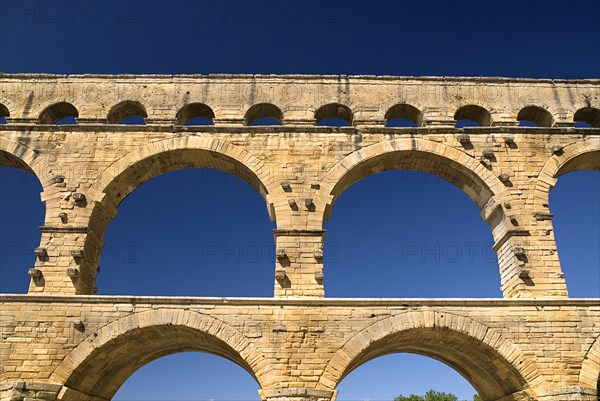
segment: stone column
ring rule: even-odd
[[[334,401],[337,395],[337,391],[306,388],[284,388],[286,389],[259,390],[259,395],[262,401]]]
[[[323,247],[325,234],[324,230],[279,230],[274,230],[276,248],[275,297],[324,297],[323,278]]]
[[[483,210],[482,214],[484,218],[491,226],[495,242],[494,249],[498,255],[498,263],[500,271],[501,289],[505,298],[533,298],[568,297],[566,285],[556,250],[556,246],[550,222],[543,216],[539,216],[530,224],[533,214],[529,208],[523,206],[515,207],[505,203],[504,206],[497,205],[493,211]]]
[[[76,188],[56,186],[44,192],[43,197],[47,207],[44,226],[40,227],[42,234],[39,246],[35,249],[36,257],[36,263],[29,271],[31,278],[29,289],[29,293],[83,294],[93,294],[95,290],[95,281],[100,253],[103,246],[102,240],[89,225],[89,218],[91,202],[84,194],[77,192]]]
[[[97,256],[102,248],[102,244],[87,227],[69,227],[43,226],[40,245],[36,250],[36,266],[28,271],[31,277],[29,293],[91,294],[95,292],[95,279],[97,267]]]

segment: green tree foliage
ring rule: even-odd
[[[458,401],[458,397],[453,394],[435,391],[436,390],[429,390],[426,394],[422,396],[413,394],[407,397],[401,395],[395,398],[394,401]]]
[[[449,393],[439,392],[434,390],[430,390],[424,395],[417,395],[413,394],[406,396],[400,395],[394,398],[394,401],[458,401],[458,397],[453,394]],[[482,397],[478,394],[473,395],[473,401],[483,401]]]

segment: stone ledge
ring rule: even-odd
[[[0,294],[0,302],[31,303],[50,303],[57,302],[61,303],[124,304],[131,304],[198,305],[219,305],[240,306],[244,305],[299,306],[326,307],[339,306],[344,307],[369,306],[378,307],[382,306],[397,307],[436,306],[461,307],[500,307],[533,306],[541,307],[548,306],[585,307],[596,306],[600,309],[600,298],[542,298],[538,299],[526,298],[503,299],[487,298],[349,298],[264,298],[238,297],[173,297],[155,296],[63,295],[27,294]]]
[[[190,134],[253,134],[297,133],[304,134],[322,134],[339,133],[352,135],[363,134],[388,136],[391,134],[398,135],[458,134],[465,133],[472,135],[503,134],[505,133],[520,134],[559,135],[574,135],[591,136],[600,135],[600,128],[546,127],[486,127],[467,127],[463,128],[447,127],[366,127],[344,126],[340,127],[295,125],[271,126],[185,126],[167,124],[145,125],[95,124],[52,125],[44,124],[0,124],[0,132],[32,132],[72,132],[127,133],[152,132],[171,133],[175,135]]]
[[[600,79],[595,78],[579,79],[568,79],[501,77],[443,76],[405,76],[383,75],[363,75],[289,74],[278,75],[274,74],[115,74],[62,74],[40,73],[0,73],[0,79],[87,79],[91,78],[113,80],[141,79],[156,80],[163,80],[168,84],[172,78],[191,79],[224,79],[253,80],[258,79],[266,81],[276,79],[295,80],[338,80],[342,79],[378,81],[412,81],[435,82],[466,82],[489,83],[518,83],[555,84],[559,83],[574,84],[600,84]]]

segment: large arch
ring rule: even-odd
[[[549,198],[550,192],[555,185],[559,176],[572,171],[581,170],[595,170],[600,171],[600,138],[596,137],[590,137],[589,139],[571,144],[563,148],[560,152],[556,152],[545,164],[538,177],[535,189],[534,198],[534,203],[536,210],[543,211],[549,209]]]
[[[43,188],[45,185],[47,180],[52,177],[47,177],[47,169],[42,165],[44,164],[39,154],[21,143],[8,139],[4,137],[0,137],[0,166],[6,166],[20,169],[32,174],[39,180]]]
[[[583,360],[579,377],[579,385],[584,387],[595,388],[600,385],[600,335],[593,343],[588,350]]]
[[[249,184],[268,202],[269,193],[278,189],[273,183],[268,170],[259,159],[246,150],[224,141],[218,139],[194,137],[179,137],[175,138],[160,140],[137,149],[115,162],[103,171],[97,178],[91,191],[96,193],[103,207],[111,206],[116,208],[123,199],[136,188],[147,180],[168,172],[186,168],[211,168],[235,175]],[[274,211],[269,206],[269,214],[275,221]],[[96,233],[103,233],[103,230]]]
[[[359,180],[368,176],[382,171],[395,169],[416,170],[436,175],[448,181],[464,191],[477,205],[481,209],[487,208],[494,210],[509,196],[503,184],[476,159],[461,151],[443,144],[425,140],[410,138],[402,138],[379,143],[360,149],[347,156],[330,169],[324,178],[321,193],[326,203],[324,214],[324,219],[328,218],[331,212],[331,207],[344,190]]]
[[[63,386],[59,397],[60,401],[78,401],[81,394],[110,400],[126,379],[142,366],[161,357],[175,353],[192,351],[211,353],[228,359],[245,369],[263,388],[274,383],[273,370],[262,353],[241,334],[227,324],[215,318],[196,312],[172,309],[157,309],[132,314],[106,325],[90,335],[71,351],[63,361],[52,373],[49,381]]]
[[[542,380],[536,364],[527,358],[517,347],[495,330],[469,318],[438,311],[421,311],[404,313],[377,322],[357,333],[336,352],[324,370],[319,382],[324,388],[334,389],[343,378],[357,367],[377,357],[392,353],[404,352],[420,354],[439,360],[453,368],[469,381],[486,400],[507,399],[521,399],[536,398],[531,389]]]
[[[38,244],[40,240],[38,228],[40,224],[44,222],[46,214],[46,200],[44,196],[44,191],[50,177],[47,177],[50,171],[44,164],[44,159],[40,155],[21,143],[10,140],[4,137],[0,137],[0,168],[4,166],[18,169],[30,174],[37,180],[38,184],[41,188],[42,194],[34,203],[41,202],[42,206],[42,210],[39,215],[25,206],[28,216],[40,216],[41,220],[31,221],[32,225],[26,224],[31,228],[28,232],[28,239],[27,243]],[[11,238],[6,238],[12,241],[16,241],[15,235],[20,235],[11,232]],[[27,249],[24,244],[23,252],[26,249],[33,255],[33,246]],[[28,267],[21,264],[26,260],[21,260],[18,267]],[[21,202],[20,206],[26,205],[26,202]],[[34,258],[32,262],[36,264],[37,260]],[[11,280],[7,280],[10,286]]]
[[[244,149],[215,138],[186,137],[188,136],[160,140],[139,148],[120,159],[101,172],[95,181],[95,185],[89,189],[91,199],[95,200],[89,219],[89,231],[86,237],[85,254],[88,255],[82,268],[87,271],[79,277],[88,277],[90,281],[95,279],[100,253],[103,246],[102,239],[110,221],[116,216],[118,206],[127,195],[140,185],[150,179],[167,172],[187,168],[209,168],[229,173],[238,177],[253,187],[265,200],[270,218],[276,222],[275,209],[270,200],[271,194],[283,190],[275,184],[272,176],[260,160]],[[89,282],[85,288],[93,288],[93,283]]]

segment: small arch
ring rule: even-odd
[[[592,127],[596,128],[600,127],[600,109],[595,108],[591,107],[585,107],[578,110],[575,114],[573,120],[577,123],[582,123],[589,124],[589,127]]]
[[[40,114],[38,118],[38,124],[76,124],[75,118],[79,117],[78,111],[72,104],[65,102],[60,102],[51,105],[45,108]]]
[[[331,103],[323,106],[318,109],[315,114],[315,118],[317,125],[329,125],[338,126],[340,122],[344,122],[348,124],[348,125],[352,125],[353,119],[353,112],[349,107],[339,103]]]
[[[215,117],[213,110],[207,105],[203,103],[191,103],[184,106],[177,112],[176,117],[178,125],[213,125],[213,120]]]
[[[482,107],[477,105],[466,105],[459,108],[456,112],[453,119],[457,121],[456,125],[459,129],[464,126],[490,126],[492,121],[491,115],[489,111]],[[472,122],[477,124],[467,123]]]
[[[520,122],[520,126],[552,127],[554,124],[554,119],[551,113],[547,110],[541,107],[537,106],[526,106],[520,110],[517,116],[517,120]]]
[[[270,103],[261,103],[253,106],[248,110],[245,116],[245,126],[258,125],[282,125],[283,119],[283,114],[281,110],[276,106]]]
[[[0,124],[5,124],[7,123],[6,118],[10,117],[10,114],[8,109],[5,105],[0,103]]]
[[[391,127],[410,126],[417,127],[422,125],[423,117],[422,112],[414,106],[404,103],[400,104],[397,104],[393,106],[385,113],[386,127]]]
[[[108,123],[113,124],[119,124],[123,123],[126,118],[137,116],[143,118],[147,118],[148,116],[146,110],[142,104],[137,101],[127,100],[128,101],[123,101],[113,106],[108,113],[107,118]]]

